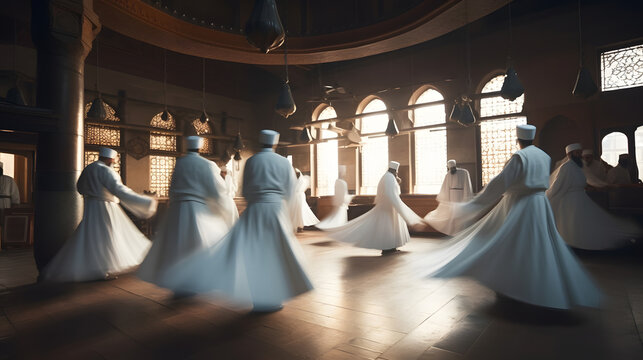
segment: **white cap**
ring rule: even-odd
[[[204,143],[204,138],[203,138],[199,136],[189,136],[186,139],[187,150],[196,149],[200,149],[203,147]]]
[[[536,132],[536,127],[532,125],[526,124],[524,125],[517,125],[516,130],[517,138],[523,140],[534,140]]]
[[[260,144],[270,145],[274,145],[278,144],[280,134],[273,130],[269,130],[265,129],[260,131],[259,140]]]
[[[566,146],[565,149],[566,154],[567,154],[573,151],[577,150],[581,150],[582,148],[581,144],[577,143],[573,143]]]
[[[456,161],[452,159],[447,161],[447,167],[451,168],[452,167],[456,167]]]
[[[398,170],[398,169],[400,165],[400,163],[395,161],[390,161],[389,164],[389,169]]]
[[[115,159],[117,155],[117,153],[115,150],[105,147],[101,147],[99,151],[99,156],[102,157],[108,158]]]
[[[589,149],[583,149],[582,153],[583,157],[585,155],[592,155],[594,154],[593,150]]]

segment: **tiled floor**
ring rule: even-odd
[[[31,284],[35,278],[34,264],[28,251],[0,251],[0,358],[59,359],[425,359],[643,359],[641,330],[643,323],[643,252],[637,249],[607,254],[579,254],[608,297],[604,309],[579,309],[569,312],[544,310],[497,298],[493,292],[467,279],[440,280],[423,278],[420,271],[423,258],[441,239],[415,238],[397,254],[383,257],[376,251],[355,248],[329,241],[321,232],[307,232],[298,235],[308,258],[308,267],[317,289],[288,302],[282,311],[265,315],[255,315],[227,308],[219,300],[204,297],[173,299],[170,292],[141,281],[130,275],[115,280],[53,286]]]

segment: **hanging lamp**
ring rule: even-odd
[[[199,119],[201,123],[205,123],[209,122],[209,117],[205,109],[205,58],[202,58],[202,109],[203,109]]]
[[[164,103],[164,110],[161,115],[161,120],[166,121],[170,120],[170,115],[167,109],[167,55],[167,50],[163,49],[164,62],[163,75],[163,81]]]
[[[235,151],[234,158],[235,161],[239,161],[243,159],[242,158],[240,152],[241,151]]]
[[[579,70],[577,75],[576,80],[572,93],[575,96],[581,97],[586,99],[596,93],[598,89],[595,82],[592,78],[591,73],[583,65],[583,50],[582,39],[581,6],[580,0],[578,0],[578,23],[579,45]]]
[[[277,102],[275,106],[275,111],[279,114],[285,118],[286,118],[296,112],[296,105],[292,96],[291,90],[289,86],[288,61],[287,63],[287,43],[284,47],[285,80],[282,85],[280,93]]]
[[[512,47],[513,43],[512,26],[512,22],[511,3],[508,4],[509,18],[509,40],[506,75],[501,88],[500,93],[501,97],[508,100],[513,101],[524,93],[524,88],[512,64]]]
[[[390,116],[389,119],[387,127],[385,131],[385,134],[389,136],[394,136],[399,134],[399,130],[393,116]]]
[[[246,40],[253,46],[259,49],[261,52],[266,53],[279,47],[283,44],[285,37],[285,32],[278,13],[275,0],[256,0],[253,7],[251,14],[245,27]]]
[[[241,135],[240,134],[240,124],[237,120],[238,132],[235,138],[235,140],[233,146],[233,150],[238,151],[242,150],[244,147],[244,146]]]
[[[458,122],[460,119],[462,110],[458,100],[455,100],[451,111],[449,116],[449,120]]]
[[[310,131],[308,127],[304,127],[302,130],[302,132],[300,134],[300,140],[303,142],[308,143],[312,141],[313,139],[311,135]]]
[[[90,108],[87,114],[87,118],[93,119],[97,119],[103,121],[107,119],[107,114],[105,109],[105,105],[100,92],[99,87],[99,43],[97,38],[96,41],[96,80],[95,85],[98,96],[92,101]]]

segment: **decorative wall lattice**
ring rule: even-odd
[[[437,128],[421,130],[414,132],[415,142],[415,184],[414,193],[437,194],[440,189],[446,172],[447,148],[446,127],[441,127]],[[412,115],[415,127],[445,123],[446,119],[445,106],[443,103],[413,110]],[[428,89],[419,96],[415,104],[432,102],[444,100],[442,95],[437,91],[433,89]]]
[[[156,192],[157,196],[166,197],[169,195],[169,190],[172,172],[173,172],[176,162],[176,158],[168,156],[158,156],[152,155],[150,158],[150,189],[152,192]]]
[[[209,123],[202,123],[199,119],[195,119],[192,123],[197,135],[212,134],[212,131],[210,127]],[[213,149],[212,140],[205,138],[204,145],[200,152],[206,154],[211,154]]]
[[[113,146],[117,147],[120,146],[121,131],[118,129],[104,126],[85,124],[85,143],[88,144],[108,146]],[[115,114],[115,110],[106,103],[104,103],[107,117],[106,121],[110,121],[119,122],[120,120]],[[85,118],[92,104],[88,103],[85,107]]]
[[[155,150],[173,151],[177,151],[177,137],[172,135],[166,135],[158,133],[151,132],[149,141],[150,145],[150,149]],[[151,126],[154,127],[167,130],[176,130],[176,121],[173,116],[169,114],[167,122],[161,119],[161,113],[157,113],[152,119],[150,123]]]
[[[609,91],[640,86],[643,85],[643,44],[638,45],[601,53],[601,86],[603,91]]]
[[[90,164],[98,160],[99,158],[99,152],[97,151],[85,151],[84,154],[84,165],[85,167]],[[113,164],[112,163],[112,167],[116,172],[120,174],[121,172],[121,156],[119,152]]]

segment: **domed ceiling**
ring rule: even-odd
[[[436,38],[484,16],[507,4],[509,0],[283,0],[276,0],[278,11],[287,34],[288,62],[292,64],[313,64],[354,59],[400,49]],[[248,44],[242,31],[253,7],[254,0],[94,0],[94,8],[104,26],[133,38],[174,51],[190,55],[226,61],[251,64],[275,65],[283,63],[283,47],[265,54]]]

